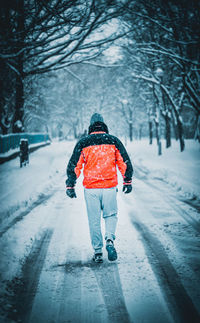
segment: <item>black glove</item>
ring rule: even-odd
[[[132,185],[130,184],[126,185],[125,183],[123,186],[123,192],[126,194],[130,193],[132,190]]]
[[[67,189],[66,192],[67,196],[69,196],[71,198],[76,198],[77,197],[75,191],[75,189],[73,188],[69,188],[71,189]]]

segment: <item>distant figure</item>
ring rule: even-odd
[[[83,172],[84,178],[83,182],[85,199],[86,203],[90,230],[91,241],[94,251],[93,260],[98,263],[103,263],[103,255],[102,251],[103,245],[103,240],[101,230],[101,210],[105,221],[105,231],[106,249],[108,253],[108,258],[111,262],[117,259],[117,253],[114,244],[117,219],[117,186],[118,182],[117,175],[117,165],[124,179],[123,188],[123,193],[130,193],[132,190],[132,180],[133,168],[130,159],[124,146],[118,138],[109,134],[107,126],[104,122],[103,118],[100,114],[96,113],[91,117],[88,135],[79,140],[75,147],[67,167],[66,194],[71,198],[76,198],[75,187],[76,181],[80,174],[84,163],[84,168]]]

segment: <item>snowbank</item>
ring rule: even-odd
[[[21,209],[26,208],[43,195],[50,195],[54,189],[55,191],[57,181],[63,181],[63,192],[65,189],[65,185],[64,181],[67,162],[75,143],[73,142],[53,142],[52,144],[36,151],[30,155],[29,163],[26,167],[20,168],[19,157],[0,165],[0,202],[1,206],[0,215],[0,221],[7,216],[9,216],[16,211]]]
[[[177,190],[181,193],[191,198],[200,195],[200,147],[199,143],[192,140],[186,140],[185,145],[186,143],[185,151],[180,152],[179,143],[174,140],[172,143],[172,147],[166,149],[164,140],[162,143],[162,155],[158,156],[156,140],[153,145],[149,145],[148,140],[143,140],[139,141],[135,141],[132,143],[128,143],[127,149],[131,156],[134,165],[139,168],[140,171],[145,173],[149,178],[159,179],[166,182],[171,185]]]

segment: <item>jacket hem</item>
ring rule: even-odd
[[[113,188],[117,186],[119,184],[117,183],[113,185],[108,185],[102,186],[94,185],[90,186],[86,185],[83,184],[84,188],[89,189],[100,189]]]

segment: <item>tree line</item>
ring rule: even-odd
[[[133,1],[123,18],[126,29],[131,29],[134,25],[136,28],[127,36],[128,40],[123,46],[129,67],[133,78],[144,84],[148,84],[149,90],[145,95],[147,100],[152,97],[151,103],[148,110],[149,118],[149,131],[150,143],[152,143],[152,128],[154,123],[156,128],[156,134],[159,150],[161,149],[160,138],[160,118],[164,118],[165,124],[166,147],[171,146],[171,126],[174,126],[176,138],[180,140],[180,149],[184,151],[184,139],[182,113],[184,108],[188,107],[195,116],[195,136],[200,142],[200,81],[200,18],[200,2],[195,0],[189,1],[170,0],[168,1],[159,0],[151,1]]]

